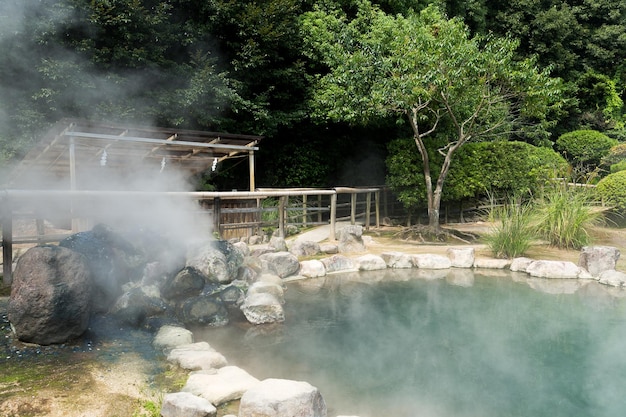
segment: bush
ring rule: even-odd
[[[610,166],[618,163],[623,160],[626,160],[626,143],[619,143],[609,149],[608,153],[603,157],[601,163],[605,166]]]
[[[617,139],[612,139],[605,135],[597,131],[591,130],[578,130],[561,135],[556,142],[557,147],[572,164],[580,164],[593,167],[600,165],[602,158],[609,154],[610,149],[618,144]]]
[[[483,197],[488,192],[497,197],[505,195],[521,195],[529,192],[534,193],[553,178],[565,175],[568,168],[568,163],[563,157],[551,149],[543,147],[537,147],[524,142],[508,141],[497,141],[493,142],[479,142],[466,144],[459,151],[453,162],[446,184],[446,193],[453,198],[472,197]]]
[[[499,223],[485,238],[487,244],[495,257],[504,258],[513,258],[523,255],[529,248],[534,235],[531,223],[533,215],[531,205],[527,203],[521,203],[512,199],[508,205],[495,207],[489,215],[496,218]]]
[[[611,165],[610,168],[610,173],[615,173],[617,172],[626,170],[626,160],[623,160],[619,162]]]
[[[589,228],[600,221],[601,215],[588,203],[593,195],[587,188],[574,188],[562,185],[552,189],[537,202],[536,215],[538,234],[552,245],[567,249],[579,249],[590,243]]]
[[[604,178],[597,184],[596,191],[598,197],[606,204],[613,206],[618,212],[626,212],[626,171],[620,171],[611,174]]]

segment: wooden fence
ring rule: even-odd
[[[374,220],[376,227],[380,227],[381,205],[381,188],[358,188],[338,187],[331,189],[263,189],[252,192],[140,192],[92,191],[0,190],[0,218],[2,228],[3,280],[6,285],[11,282],[13,252],[13,244],[58,242],[72,233],[88,229],[93,225],[88,220],[95,210],[106,210],[106,205],[115,199],[129,200],[141,200],[148,203],[153,199],[159,198],[196,200],[202,210],[212,214],[213,232],[223,239],[246,237],[260,233],[266,228],[281,236],[285,236],[287,226],[309,227],[324,224],[330,224],[329,239],[334,240],[336,222],[349,220],[354,225],[358,220],[368,229]],[[59,212],[64,212],[71,221],[71,231],[63,234],[47,233],[44,221],[48,207],[53,207]],[[36,222],[36,233],[28,235],[22,235],[14,230],[14,221],[19,219]]]

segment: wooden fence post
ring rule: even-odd
[[[285,237],[285,221],[286,197],[284,196],[280,196],[279,198],[278,213],[278,232],[280,237]]]
[[[366,200],[365,221],[365,226],[366,230],[369,230],[370,226],[371,208],[371,192],[366,193]]]
[[[216,233],[219,239],[221,237],[221,201],[220,197],[215,197],[213,200],[213,213],[214,233]]]
[[[337,199],[337,194],[335,193],[331,195],[330,220],[330,227],[329,240],[331,241],[335,241],[336,239],[335,229],[336,227],[336,221]]]
[[[380,190],[375,191],[375,210],[376,224],[376,228],[380,228]]]

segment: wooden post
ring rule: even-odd
[[[3,261],[3,284],[7,286],[12,283],[12,259],[13,255],[12,250],[12,212],[10,207],[5,207],[2,214],[2,239]]]
[[[218,238],[221,238],[221,201],[220,197],[215,197],[213,200],[213,231],[217,234]]]
[[[366,203],[365,222],[365,226],[366,230],[369,230],[370,225],[371,207],[371,192],[366,193]]]
[[[380,228],[380,190],[375,191],[375,210],[376,224],[376,228]]]
[[[322,205],[322,194],[318,195],[318,223],[321,223],[322,221],[322,209],[321,211]]]
[[[351,193],[351,213],[350,217],[351,221],[351,224],[354,225],[356,221],[356,206],[357,194],[355,193]]]
[[[306,227],[307,221],[307,196],[305,193],[303,196],[303,210],[302,219],[303,227]]]
[[[286,202],[287,198],[286,196],[283,196],[279,197],[278,215],[279,229],[279,236],[281,237],[285,237],[285,216],[287,201]]]
[[[336,235],[335,231],[336,225],[336,221],[337,199],[337,194],[335,193],[331,195],[330,218],[330,227],[329,240],[331,241],[335,241],[336,239]]]
[[[250,185],[250,191],[254,191],[255,189],[255,168],[254,155],[254,151],[250,149],[249,154],[249,171],[250,181],[249,179]]]

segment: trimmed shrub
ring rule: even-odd
[[[610,173],[615,173],[617,172],[626,170],[626,160],[623,160],[619,162],[611,165],[610,168]]]
[[[596,166],[600,164],[603,157],[609,154],[610,149],[618,144],[617,139],[612,139],[598,131],[590,130],[578,130],[561,135],[557,140],[556,145],[560,152],[562,152],[567,159],[574,164],[581,164],[587,166]]]
[[[620,172],[613,173],[604,178],[597,184],[596,191],[598,196],[604,203],[612,206],[617,210],[621,212],[626,212],[626,171],[618,171]]]

